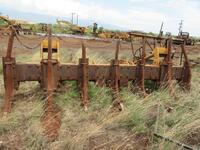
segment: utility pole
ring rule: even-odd
[[[183,21],[182,19],[180,24],[179,22],[179,35],[181,35],[183,26]]]
[[[71,13],[72,15],[71,23],[73,24],[74,17],[75,13]]]
[[[164,23],[162,22],[159,33],[159,36],[162,37],[163,35],[163,27]]]
[[[77,26],[79,22],[79,15],[77,13]]]

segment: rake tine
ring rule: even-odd
[[[141,90],[142,91],[145,96],[146,94],[144,84],[144,78],[145,72],[144,71],[145,63],[145,59],[146,53],[145,55],[146,45],[146,38],[143,38],[143,41],[142,54],[141,69],[141,82],[140,80],[141,84],[140,82]]]
[[[84,108],[85,111],[89,110],[88,109],[88,64],[89,60],[86,57],[86,48],[83,42],[82,43],[82,57],[79,61],[81,69],[81,74],[80,78],[81,82],[81,95],[82,101]]]
[[[4,75],[5,91],[5,99],[3,107],[3,115],[7,115],[6,114],[11,112],[12,98],[13,100],[14,92],[14,72],[13,65],[15,64],[15,60],[16,59],[12,58],[12,51],[14,39],[15,33],[15,32],[12,28],[11,33],[11,34],[9,38],[7,52],[6,57],[3,58],[3,69]]]
[[[146,45],[146,37],[143,37],[142,41],[143,41],[142,49],[141,54],[141,61],[138,62],[137,67],[136,76],[136,80],[134,84],[137,87],[135,87],[137,92],[138,92],[144,97],[146,97],[146,93],[144,84],[145,68],[145,61],[146,53],[145,55]]]
[[[135,52],[134,48],[132,35],[130,35],[131,48],[132,54],[132,58],[133,56],[132,60],[134,63],[135,59]]]
[[[182,76],[182,81],[181,81],[183,85],[182,85],[184,89],[189,90],[191,89],[191,78],[192,74],[191,73],[191,68],[189,60],[185,49],[185,39],[184,42],[182,45],[182,51],[185,59],[184,66],[184,70]]]
[[[50,118],[54,118],[53,113],[54,115],[54,109],[55,109],[53,105],[53,90],[54,92],[53,86],[53,82],[54,76],[53,71],[52,54],[52,32],[50,27],[48,30],[48,52],[47,69],[47,75],[45,79],[46,79],[47,85],[47,101],[45,107],[45,111],[44,115],[42,119],[43,124],[44,123],[43,127],[44,129],[44,133],[48,138],[49,141],[54,141],[57,137],[57,136],[54,132],[58,129],[54,127],[56,126],[55,125],[54,121],[49,119]],[[48,125],[47,123],[48,120]]]
[[[53,75],[52,60],[52,40],[51,33],[52,35],[51,31],[52,32],[50,28],[49,27],[48,44],[48,59],[47,74],[47,93],[48,97],[47,102],[47,108],[51,108],[53,104]]]
[[[85,60],[86,58],[86,48],[84,42],[82,42],[82,59]]]
[[[118,60],[119,56],[120,45],[120,41],[117,41],[116,49],[115,54],[115,60]]]
[[[167,68],[167,85],[169,88],[170,92],[172,92],[172,61],[171,57],[172,45],[172,40],[173,39],[169,38],[167,48],[168,48],[167,63],[168,67]]]
[[[120,42],[121,41],[117,41],[116,49],[115,54],[115,58],[116,59],[112,60],[112,64],[113,68],[111,74],[112,85],[110,86],[112,86],[113,94],[113,106],[116,107],[116,106],[121,108],[119,109],[122,110],[123,110],[123,107],[122,100],[119,93],[119,86],[120,74],[119,65],[119,61],[118,57],[119,58]]]

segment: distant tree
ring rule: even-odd
[[[153,36],[156,35],[155,33],[151,32],[148,33],[148,34]]]
[[[98,32],[98,33],[102,33],[104,30],[104,28],[103,27],[99,27]]]

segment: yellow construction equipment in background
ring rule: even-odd
[[[53,59],[59,60],[57,61],[60,62],[60,45],[59,41],[55,40],[52,40],[52,55]],[[48,40],[44,40],[41,42],[41,46],[40,57],[42,59],[44,59],[45,56],[47,60],[48,48]],[[53,55],[54,54],[56,55]]]
[[[68,21],[62,20],[58,20],[57,18],[57,23],[60,29],[63,29],[63,31],[70,32],[72,32],[72,34],[79,34],[84,35],[86,30],[86,28],[85,27],[81,27],[77,25],[73,24]]]

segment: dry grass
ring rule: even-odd
[[[44,94],[36,83],[23,83],[19,91],[17,91],[12,111],[7,118],[0,118],[0,141],[2,141],[0,148],[11,149],[31,149],[35,150],[42,149],[74,149],[76,150],[89,149],[101,147],[109,149],[132,148],[137,149],[144,148],[153,150],[160,149],[178,149],[175,145],[153,137],[153,133],[155,132],[198,148],[200,141],[199,133],[200,129],[199,123],[200,109],[200,73],[199,75],[200,67],[193,70],[192,88],[191,92],[182,92],[175,83],[174,88],[176,92],[173,96],[169,94],[168,90],[159,90],[152,93],[145,99],[140,98],[137,94],[132,93],[130,87],[124,89],[120,92],[124,101],[125,109],[123,113],[113,112],[110,109],[112,99],[109,88],[103,87],[98,87],[91,82],[89,87],[90,103],[88,112],[84,112],[80,104],[80,99],[75,82],[66,82],[59,92],[54,97],[55,103],[61,110],[61,126],[59,138],[54,142],[48,143],[46,138],[43,134],[43,130],[41,124],[41,117],[44,112]],[[109,61],[115,53],[103,54],[89,50],[89,59],[97,61],[94,63],[104,63]],[[62,60],[76,63],[81,54],[78,48],[72,57],[68,57],[73,52],[62,52]],[[38,61],[39,53],[35,53],[32,59],[25,55],[19,60]],[[3,82],[2,75],[0,75],[0,103],[2,107],[3,95]],[[120,57],[126,57],[122,55]]]

